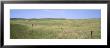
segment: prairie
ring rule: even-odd
[[[10,38],[13,39],[100,39],[101,37],[101,23],[100,19],[11,19],[10,22]],[[91,34],[91,30],[92,32],[92,37]]]

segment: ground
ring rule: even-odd
[[[13,19],[12,21],[11,19],[10,26],[10,38],[13,39],[92,39],[90,38],[95,39],[100,39],[101,37],[101,33],[100,29],[101,30],[100,26],[101,24],[100,19]],[[91,35],[91,31],[93,31],[92,34],[92,38]]]

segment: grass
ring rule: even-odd
[[[10,29],[10,38],[13,39],[91,39],[91,31],[90,33],[91,29],[93,32],[92,39],[100,39],[101,37],[101,33],[100,28],[101,30],[100,25],[100,19],[60,19],[62,20],[58,19],[33,19],[35,20],[29,19],[20,20],[22,19],[17,19],[15,20],[11,20]],[[32,25],[33,23],[33,27]]]

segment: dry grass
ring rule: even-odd
[[[46,19],[42,20],[38,19],[40,20],[11,20],[11,25],[10,23],[11,27],[11,32],[10,30],[11,35],[10,35],[11,37],[9,38],[14,39],[91,39],[91,38],[90,31],[93,30],[93,36],[92,34],[93,38],[92,39],[100,39],[101,37],[100,24],[100,20],[98,19],[81,19],[77,20],[79,19],[73,20],[68,20],[70,19],[66,20],[57,20],[53,19],[52,21],[52,19],[50,20]],[[32,28],[32,24],[34,24],[33,26]]]

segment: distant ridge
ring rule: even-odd
[[[60,19],[61,20],[62,19],[63,20],[67,18],[10,18],[11,20],[15,20],[19,19],[23,20],[24,19],[56,19],[56,20]],[[102,19],[100,18],[85,18],[88,19]]]
[[[90,19],[102,19],[100,18],[87,18]]]
[[[10,18],[11,20],[18,19],[66,19],[64,18]]]
[[[64,18],[39,18],[42,19],[66,19]]]
[[[11,20],[22,19],[26,19],[24,18],[10,18]]]

